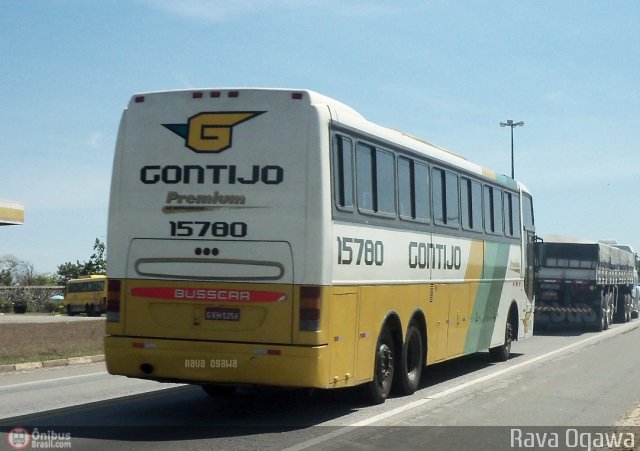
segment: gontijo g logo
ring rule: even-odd
[[[264,113],[266,111],[259,111],[255,112],[205,112],[199,113],[189,118],[187,124],[161,124],[165,127],[179,136],[185,138],[185,146],[195,152],[203,153],[212,152],[221,152],[231,147],[232,143],[232,128],[237,125]]]

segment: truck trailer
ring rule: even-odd
[[[637,275],[635,265],[635,254],[631,251],[601,242],[586,241],[574,238],[555,235],[546,237],[536,244],[537,265],[535,275],[535,328],[554,326],[565,327],[569,325],[591,327],[598,331],[606,330],[614,321],[625,322],[630,320],[634,309],[632,296]]]

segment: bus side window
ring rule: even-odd
[[[512,237],[520,237],[519,201],[517,196],[511,193],[504,192],[504,203],[505,231],[505,235]]]
[[[376,181],[375,183],[377,195],[377,212],[389,214],[396,214],[395,197],[395,178],[394,155],[388,152],[376,150],[375,158],[376,175]]]
[[[374,179],[373,150],[371,147],[358,143],[356,150],[356,184],[358,203],[358,208],[362,210],[375,211],[376,205],[373,197],[374,185]]]
[[[432,176],[433,184],[433,198],[434,218],[434,222],[441,225],[445,224],[446,218],[445,188],[444,179],[444,170],[434,168]]]
[[[415,219],[420,220],[425,222],[429,222],[431,215],[430,189],[429,166],[416,162],[414,165],[415,193]]]
[[[478,182],[464,177],[462,178],[461,195],[461,205],[462,223],[463,229],[481,232],[483,223],[482,214],[482,191],[481,184]]]
[[[399,213],[402,219],[424,222],[428,222],[430,218],[429,173],[429,169],[427,165],[402,157],[398,157],[398,164]]]
[[[530,196],[525,193],[522,197],[522,202],[523,218],[524,226],[526,230],[533,230],[534,226],[534,222],[533,207],[532,200]]]
[[[337,207],[342,209],[349,210],[353,210],[353,172],[352,141],[344,136],[335,135],[334,140],[333,156],[334,182],[334,200]]]
[[[433,180],[433,194],[434,216],[434,222],[439,225],[458,228],[460,224],[459,201],[459,187],[458,176],[451,172],[436,168],[434,168],[432,176]]]
[[[358,204],[359,209],[369,213],[379,213],[386,216],[396,213],[395,200],[395,178],[394,155],[386,151],[379,150],[359,142],[356,147],[356,184]]]
[[[495,188],[491,186],[485,185],[484,190],[484,211],[485,229],[487,233],[498,235],[502,235],[504,233],[504,229],[502,209],[503,209],[502,202],[502,190]]]
[[[415,199],[414,195],[415,187],[415,181],[413,175],[413,161],[402,157],[398,157],[398,180],[399,202],[399,213],[401,218],[406,219],[415,219]]]
[[[493,193],[494,199],[493,206],[494,204],[494,209],[493,213],[495,218],[495,224],[496,228],[495,233],[500,234],[504,234],[504,224],[502,204],[502,190],[493,188]]]

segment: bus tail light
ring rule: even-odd
[[[321,304],[321,287],[317,286],[304,286],[300,288],[299,331],[316,331],[320,330]]]
[[[120,312],[121,290],[121,280],[117,279],[109,279],[108,282],[107,305],[107,311],[106,320],[110,322],[120,322]]]

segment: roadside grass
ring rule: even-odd
[[[0,325],[0,364],[9,364],[60,359],[74,357],[103,354],[103,343],[105,326],[103,321],[94,320],[92,321],[77,321],[46,323],[13,323]]]
[[[73,357],[80,357],[98,355],[103,354],[103,350],[101,346],[99,349],[75,350],[77,351],[62,352],[54,354],[48,353],[50,354],[20,355],[14,355],[0,356],[0,365],[33,362],[45,361],[63,359],[67,359]]]

